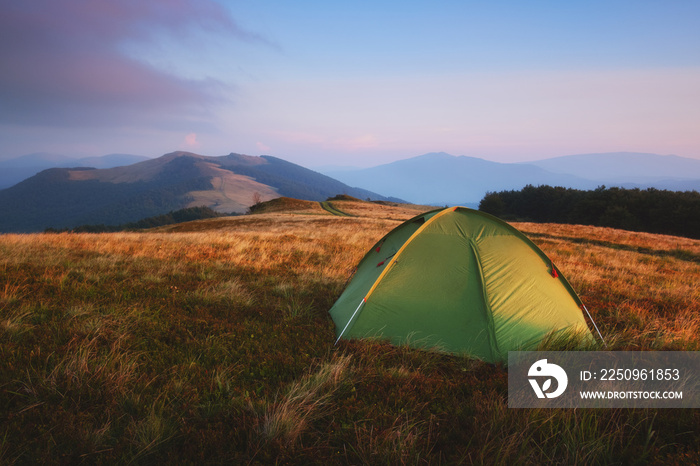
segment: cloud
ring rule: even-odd
[[[263,42],[262,38],[241,29],[221,6],[210,0],[121,0],[117,3],[88,0],[34,0],[30,2],[5,2],[0,20],[0,114],[0,123],[26,125],[76,126],[85,125],[111,125],[130,122],[134,119],[145,121],[167,114],[206,112],[207,106],[221,99],[226,85],[213,79],[190,80],[158,69],[130,57],[123,51],[125,43],[140,43],[146,46],[160,33],[177,37],[201,29],[232,35],[239,40]]]
[[[271,149],[271,147],[261,142],[256,142],[256,146],[259,151],[265,153],[270,151]]]
[[[187,147],[195,148],[199,146],[200,144],[197,138],[197,134],[195,133],[190,133],[185,136],[185,137],[184,141]]]

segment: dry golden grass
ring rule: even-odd
[[[432,210],[436,207],[407,204],[403,204],[384,202],[369,202],[343,196],[322,203],[295,199],[284,197],[276,198],[255,207],[254,214],[282,213],[288,215],[307,215],[312,214],[329,216],[334,214],[321,205],[325,204],[338,211],[349,216],[377,219],[398,220],[402,221],[426,211]]]
[[[639,232],[634,232],[604,227],[596,227],[584,225],[552,224],[541,224],[526,222],[516,222],[512,224],[524,233],[534,233],[540,235],[547,235],[563,239],[578,239],[601,242],[605,242],[622,246],[628,246],[635,249],[645,249],[663,251],[685,251],[700,256],[700,241],[692,239],[674,236]]]
[[[502,367],[370,341],[342,341],[335,347],[333,325],[327,312],[366,251],[388,231],[419,212],[410,208],[331,200],[335,208],[355,216],[342,218],[308,204],[310,211],[280,212],[205,220],[136,233],[0,235],[0,378],[0,462],[24,464],[51,461],[66,463],[287,463],[312,464],[381,462],[391,464],[483,462],[488,463],[628,463],[632,461],[684,462],[700,452],[700,418],[692,409],[677,413],[649,410],[509,410],[506,403],[506,372]],[[550,256],[588,306],[611,349],[700,350],[700,241],[580,226],[516,224]]]
[[[342,200],[331,202],[338,209],[352,216],[401,221],[411,218],[423,212],[435,209],[435,207],[409,204],[391,204],[367,202],[359,201]]]
[[[259,430],[265,439],[277,441],[287,445],[291,445],[297,442],[312,422],[325,414],[332,395],[351,370],[349,356],[339,356],[328,362],[323,364],[314,372],[291,384],[284,395],[275,399],[271,404],[266,407]]]
[[[280,212],[288,214],[301,214],[306,215],[310,214],[327,215],[333,215],[322,208],[321,203],[317,202],[284,197],[279,197],[252,207],[256,214],[273,213]]]
[[[692,350],[700,348],[698,337],[700,329],[700,288],[697,283],[700,276],[700,240],[587,226],[520,223],[514,225],[529,236],[558,264],[593,315],[599,315],[608,325],[604,326],[609,339],[618,339],[625,348],[658,349],[662,347]]]
[[[283,270],[294,272],[297,281],[303,276],[310,280],[343,284],[368,248],[401,221],[416,215],[417,211],[406,207],[388,207],[365,202],[333,201],[345,211],[357,217],[339,217],[315,213],[275,213],[211,219],[165,227],[145,233],[4,235],[0,247],[4,257],[1,266],[30,259],[43,266],[42,277],[49,281],[62,281],[68,272],[55,269],[58,265],[70,263],[70,255],[89,256],[102,268],[118,267],[122,261],[144,258],[162,262],[144,278],[155,283],[178,267],[179,263],[244,267],[260,274]],[[697,285],[700,269],[697,253],[700,249],[700,241],[682,238],[584,226],[520,223],[514,225],[528,235],[556,262],[593,314],[617,322],[611,331],[617,331],[622,322],[645,322],[645,331],[652,332],[663,341],[675,340],[692,341],[700,326],[700,289]],[[7,282],[0,288],[0,305],[22,296],[24,284]],[[242,287],[234,280],[201,291],[212,296],[222,296]],[[23,314],[16,313],[3,318],[2,324],[5,329],[22,329]],[[99,271],[86,271],[87,276],[99,281]],[[283,281],[278,287],[293,286]]]

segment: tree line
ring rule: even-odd
[[[587,191],[558,187],[529,185],[520,190],[516,190],[487,193],[478,206],[480,210],[507,220],[578,224],[608,227],[696,238],[700,238],[700,194],[696,191],[677,192],[652,188],[642,189],[607,188],[602,186],[595,190]]]

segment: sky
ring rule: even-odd
[[[700,3],[695,0],[478,1],[474,0],[401,1],[161,0],[0,0],[0,160],[42,151],[78,157],[125,153],[156,157],[179,149],[212,156],[238,153],[275,156],[306,166],[371,166],[438,151],[502,162],[527,161],[572,154],[626,151],[671,154],[700,159]]]

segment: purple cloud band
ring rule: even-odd
[[[221,6],[210,0],[121,0],[117,2],[98,0],[34,0],[30,2],[5,2],[0,19],[0,123],[26,125],[41,124],[48,125],[113,124],[119,120],[146,115],[169,114],[204,107],[220,97],[219,92],[224,85],[214,80],[188,80],[160,70],[127,56],[119,47],[125,42],[149,42],[154,30],[175,33],[195,29],[223,32],[243,41],[264,42],[263,38],[242,30]]]

